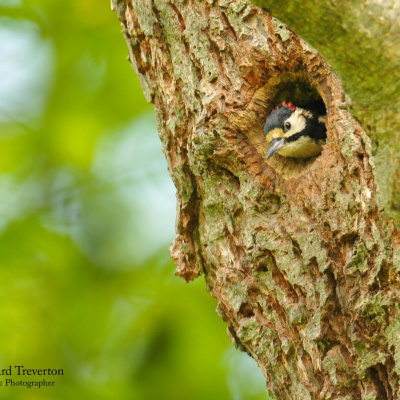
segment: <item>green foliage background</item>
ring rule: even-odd
[[[54,378],[55,388],[31,389],[5,386],[6,376],[0,376],[0,399],[175,399],[254,399],[265,399],[264,381],[253,360],[233,348],[225,333],[226,327],[214,311],[217,304],[206,291],[202,278],[188,285],[173,276],[174,267],[169,257],[168,248],[173,236],[175,202],[174,193],[157,134],[151,105],[145,102],[138,81],[126,59],[127,51],[117,18],[110,10],[109,3],[92,0],[0,0],[0,369],[22,364],[25,368],[63,368],[64,376]],[[12,375],[14,381],[33,379]]]

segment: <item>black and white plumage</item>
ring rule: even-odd
[[[282,105],[273,110],[267,119],[264,128],[264,135],[269,146],[266,158],[269,158],[276,153],[286,157],[301,158],[306,159],[320,154],[326,141],[326,117],[325,112],[321,107],[313,106],[305,108],[296,107],[291,103],[282,102]]]

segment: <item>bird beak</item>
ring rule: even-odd
[[[286,140],[283,138],[276,138],[271,141],[271,142],[266,155],[266,159],[267,159],[274,155],[280,148],[286,144]]]

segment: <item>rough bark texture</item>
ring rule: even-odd
[[[317,0],[287,0],[283,1],[267,0],[253,0],[254,3],[263,7],[285,23],[299,35],[318,50],[332,65],[336,73],[341,77],[345,91],[351,97],[351,113],[360,121],[372,140],[377,183],[382,194],[382,200],[386,212],[400,224],[400,116],[398,112],[400,101],[400,2],[396,0]]]
[[[219,313],[228,324],[228,331],[235,344],[253,356],[266,376],[268,393],[279,400],[288,399],[400,399],[400,330],[399,307],[400,237],[394,226],[383,214],[377,195],[370,140],[360,125],[346,110],[347,100],[339,80],[319,54],[280,22],[246,0],[118,0],[114,0],[114,6],[123,25],[132,64],[148,100],[154,102],[160,135],[172,178],[177,188],[177,235],[170,251],[177,265],[177,274],[188,281],[203,273],[209,290],[217,300]],[[328,112],[328,141],[321,156],[308,161],[297,161],[276,156],[266,161],[262,128],[269,111],[283,100],[299,104],[321,98]]]

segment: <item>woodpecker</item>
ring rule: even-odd
[[[266,157],[268,159],[276,153],[286,157],[301,158],[306,159],[320,154],[326,141],[326,115],[325,108],[316,103],[309,105],[304,108],[296,107],[290,102],[288,103],[284,102],[274,109],[267,119],[264,128],[264,135],[269,146]]]

